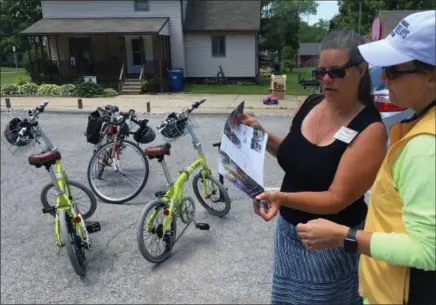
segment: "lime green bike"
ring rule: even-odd
[[[194,193],[200,203],[211,215],[223,217],[230,211],[231,202],[227,191],[221,182],[213,176],[212,170],[208,165],[199,140],[194,131],[194,124],[189,115],[192,111],[200,106],[206,100],[200,100],[178,114],[172,112],[156,129],[167,139],[176,139],[186,134],[191,135],[193,147],[197,150],[199,158],[183,171],[181,171],[176,181],[172,182],[164,159],[164,155],[170,155],[171,144],[167,143],[159,146],[146,148],[143,153],[151,159],[157,158],[163,168],[169,187],[168,191],[156,193],[158,198],[148,203],[143,210],[138,221],[136,232],[139,250],[145,259],[153,263],[161,263],[168,258],[174,245],[189,225],[194,221],[196,229],[209,230],[209,225],[205,223],[196,223],[195,218],[196,209],[194,200],[189,197],[184,197],[185,184],[196,169],[201,168],[192,180]],[[162,251],[156,254],[152,253],[153,248],[146,240],[149,236],[159,244],[157,248]],[[179,217],[186,227],[176,240],[177,230],[176,221]],[[221,206],[215,209],[215,205]]]
[[[4,133],[4,138],[13,150],[17,150],[40,143],[45,148],[42,153],[30,155],[28,159],[29,164],[38,168],[44,167],[49,173],[52,181],[44,187],[41,193],[41,202],[43,206],[43,213],[51,214],[55,219],[55,233],[56,243],[59,249],[65,247],[74,270],[78,275],[82,276],[86,275],[85,250],[91,248],[91,240],[88,234],[100,231],[100,224],[97,222],[88,222],[85,225],[85,220],[93,215],[97,207],[97,202],[95,197],[91,191],[83,185],[69,179],[64,169],[61,159],[61,154],[58,149],[54,146],[45,134],[38,121],[39,114],[43,112],[49,102],[44,102],[34,110],[29,110],[28,116],[23,119],[16,117],[7,123]],[[74,187],[83,192],[89,201],[90,205],[85,208],[78,205],[79,193],[74,191],[74,198],[71,188]],[[48,194],[52,188],[55,192],[55,198],[49,201]]]

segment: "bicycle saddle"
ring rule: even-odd
[[[164,144],[152,147],[148,147],[144,149],[144,153],[146,156],[153,157],[163,156],[166,155],[170,155],[170,150],[171,146],[168,142]]]
[[[39,165],[43,165],[51,163],[53,164],[56,161],[61,159],[61,153],[58,151],[49,151],[51,152],[46,152],[39,154],[35,154],[28,157],[28,161],[30,165],[35,165],[33,166]]]

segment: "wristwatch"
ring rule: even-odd
[[[354,228],[350,228],[344,240],[344,251],[347,252],[353,253],[357,252],[358,248],[358,244],[356,238],[356,234],[357,230]]]

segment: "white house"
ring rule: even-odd
[[[185,78],[202,78],[215,77],[221,64],[226,76],[232,78],[251,78],[256,76],[258,70],[257,57],[257,39],[260,23],[261,1],[253,0],[240,1],[170,0],[41,0],[43,18],[22,32],[37,46],[45,51],[46,59],[33,58],[30,73],[32,78],[62,82],[71,82],[80,75],[96,76],[98,81],[109,84],[120,83],[121,88],[123,83],[154,76],[162,80],[167,76],[166,69],[183,68]]]

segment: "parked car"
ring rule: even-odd
[[[373,89],[374,100],[376,107],[379,111],[388,133],[391,126],[405,119],[409,118],[414,114],[413,110],[396,106],[390,102],[389,91],[386,87],[385,83],[380,79],[382,68],[378,67],[370,66],[369,71]],[[314,87],[314,93],[318,94],[322,92],[321,87],[318,80],[314,79],[308,80],[304,80],[299,74],[298,81],[304,88],[309,87]],[[370,189],[365,195],[365,201],[369,206],[369,199],[371,191]],[[388,135],[387,147],[390,143],[390,138]]]
[[[391,103],[389,97],[389,92],[384,82],[380,78],[382,70],[380,67],[370,67],[370,75],[373,88],[373,92],[376,106],[380,113],[382,117],[388,133],[390,128],[394,124],[395,124],[402,120],[409,118],[414,114],[413,110],[397,106]],[[387,143],[389,146],[389,138]]]
[[[392,125],[413,115],[413,110],[399,107],[391,103],[389,97],[389,92],[384,82],[380,79],[382,68],[378,67],[370,66],[369,71],[373,89],[374,99],[375,104],[381,115],[384,123],[388,132]],[[308,87],[312,87],[314,93],[318,94],[322,92],[322,90],[318,80],[316,79],[305,80],[298,74],[298,80],[299,84],[305,88]],[[388,137],[388,139],[387,146],[390,142]]]

